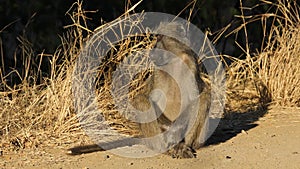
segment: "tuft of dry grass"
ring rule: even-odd
[[[61,39],[61,45],[54,54],[42,54],[34,56],[32,48],[26,42],[25,38],[20,49],[16,49],[22,51],[19,57],[28,58],[25,62],[25,75],[21,79],[22,83],[12,88],[6,84],[5,76],[1,75],[1,85],[3,90],[0,91],[0,117],[1,121],[0,125],[1,149],[12,150],[18,150],[24,148],[32,148],[41,146],[42,143],[47,144],[58,144],[72,142],[76,139],[70,139],[83,134],[77,121],[73,106],[73,102],[71,92],[73,68],[77,56],[84,43],[84,39],[82,33],[85,29],[78,25],[85,20],[81,7],[81,3],[77,2],[76,12],[69,14],[74,21],[74,25]],[[33,72],[34,68],[31,59],[35,57],[49,57],[51,66],[50,76],[46,77],[42,77],[42,83],[36,83],[39,75],[41,74],[40,70]]]
[[[299,11],[300,7],[296,3],[296,1],[290,1],[280,0],[277,5],[278,9],[277,17],[274,18],[274,24],[271,29],[270,34],[267,45],[263,52],[258,55],[256,59],[257,64],[260,66],[257,72],[258,75],[270,94],[271,99],[274,104],[281,106],[294,107],[292,106],[300,107],[300,61],[300,18]]]
[[[252,16],[250,20],[246,20],[247,17],[242,16],[243,21],[243,25],[233,32],[243,30],[246,36],[252,36],[247,34],[246,25],[256,20],[260,20],[265,24],[267,19],[272,20],[272,25],[269,32],[264,32],[266,43],[262,51],[254,55],[250,53],[248,45],[243,49],[246,55],[246,59],[239,59],[228,56],[233,62],[228,68],[227,74],[228,94],[229,98],[237,97],[236,93],[245,93],[243,95],[254,102],[249,105],[264,106],[271,104],[290,107],[300,107],[300,61],[299,63],[300,56],[300,29],[299,6],[295,1],[284,0],[280,0],[276,3],[265,1],[263,3],[272,4],[276,9],[276,13],[269,13],[258,16]],[[267,26],[263,24],[264,29]],[[252,96],[251,100],[248,96]],[[239,101],[238,104],[243,105]]]

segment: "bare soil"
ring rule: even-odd
[[[209,140],[206,146],[197,151],[197,158],[191,159],[173,159],[169,156],[165,155],[160,155],[149,158],[126,158],[115,155],[107,151],[95,152],[94,153],[71,156],[66,154],[66,146],[38,148],[33,150],[27,149],[13,153],[0,152],[0,168],[38,168],[71,169],[76,168],[85,169],[103,168],[107,169],[124,168],[161,168],[165,169],[172,168],[189,168],[193,169],[206,168],[283,168],[289,168],[293,169],[300,168],[300,109],[282,108],[275,107],[268,110],[261,110],[250,114],[246,113],[233,113],[222,120],[220,126]]]

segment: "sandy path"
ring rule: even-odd
[[[198,168],[264,168],[291,168],[293,169],[300,168],[300,109],[293,109],[273,108],[266,114],[253,123],[253,119],[249,117],[242,119],[243,124],[234,125],[232,130],[230,126],[222,129],[214,136],[216,139],[210,142],[208,146],[198,150],[197,154],[198,158],[192,159],[174,159],[165,155],[161,155],[149,158],[136,159],[121,157],[115,155],[109,152],[99,152],[74,156],[65,155],[65,150],[61,148],[52,149],[48,148],[36,151],[29,151],[15,155],[9,154],[0,156],[0,168],[60,168],[64,169],[79,168],[87,168],[91,169],[98,168],[110,169],[125,168],[161,168],[165,169],[172,168]]]

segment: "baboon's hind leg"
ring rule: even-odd
[[[210,94],[208,89],[206,87],[199,96],[199,98],[190,103],[190,105],[182,113],[177,120],[180,120],[173,130],[175,131],[169,134],[174,134],[166,137],[168,138],[173,137],[177,141],[182,141],[176,145],[170,150],[168,152],[172,157],[177,158],[192,158],[196,157],[196,152],[195,150],[199,148],[204,143],[208,125],[208,117],[210,102]],[[183,140],[179,140],[180,138],[184,138]]]
[[[196,112],[196,118],[194,123],[191,129],[187,134],[185,138],[185,143],[189,146],[196,150],[197,149],[199,149],[204,143],[205,139],[208,129],[208,117],[210,105],[210,93],[209,89],[205,88],[204,89],[200,95],[199,96],[199,106],[197,111]]]

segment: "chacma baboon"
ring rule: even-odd
[[[155,120],[143,121],[139,123],[139,128],[142,134],[141,138],[146,138],[143,143],[133,139],[115,141],[112,143],[105,143],[105,149],[116,148],[122,146],[129,146],[135,144],[144,144],[150,148],[157,151],[165,152],[175,158],[190,158],[195,157],[195,150],[199,148],[204,142],[208,123],[208,115],[210,104],[210,91],[208,87],[201,78],[201,66],[197,55],[190,49],[186,35],[186,30],[183,25],[177,22],[162,23],[158,28],[157,42],[153,52],[150,52],[150,59],[154,64],[154,70],[152,75],[145,82],[145,88],[132,98],[130,102],[133,107],[138,110],[144,112],[143,118],[156,116]],[[83,153],[102,150],[96,145],[76,147],[69,149],[71,154]],[[175,37],[184,37],[182,42]]]

